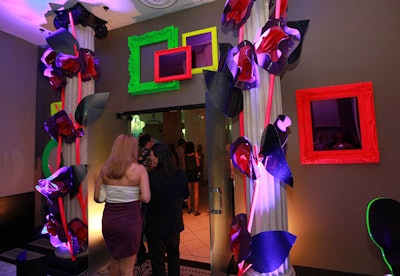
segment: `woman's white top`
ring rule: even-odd
[[[136,201],[140,199],[140,186],[122,186],[110,185],[102,184],[105,186],[106,192],[106,202],[111,203],[122,203]]]

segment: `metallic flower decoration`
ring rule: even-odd
[[[67,243],[68,243],[68,239],[72,242],[70,247],[72,251],[72,255],[75,256],[84,251],[88,248],[88,226],[84,223],[78,218],[72,219],[67,225],[68,238],[64,230],[62,225],[59,221],[54,214],[50,213],[50,214],[46,216],[46,222],[41,232],[43,234],[48,234],[50,238],[50,242],[52,246],[56,248],[60,247],[64,247],[68,248]]]
[[[222,25],[227,26],[231,23],[232,23],[234,29],[238,29],[246,22],[250,15],[252,6],[253,6],[253,0],[227,0],[225,4],[223,13],[222,18]]]
[[[57,70],[50,66],[51,67],[48,67],[44,70],[43,75],[49,78],[49,82],[53,90],[60,92],[66,87],[67,81],[65,76],[58,70]]]
[[[230,234],[230,247],[235,257],[235,261],[239,263],[246,259],[250,255],[251,251],[250,244],[251,246],[251,236],[247,229],[247,218],[246,214],[239,214],[234,217],[231,225]]]
[[[79,51],[79,60],[82,67],[81,73],[82,81],[97,80],[100,78],[100,69],[99,60],[97,56],[96,57],[94,52],[88,49],[81,48]]]
[[[48,119],[44,124],[44,127],[51,137],[57,141],[58,141],[59,135],[63,137],[66,143],[70,143],[74,142],[77,137],[82,137],[84,134],[82,128],[76,128],[71,120],[64,110],[61,110]]]
[[[254,47],[252,43],[246,40],[240,42],[237,47],[232,48],[228,53],[227,58],[227,64],[230,71],[233,76],[234,86],[242,90],[248,90],[252,88],[258,87],[259,83],[259,78],[256,61],[256,56],[254,51]]]
[[[55,66],[67,77],[72,78],[72,77],[77,75],[81,69],[81,65],[79,61],[79,58],[73,55],[64,54],[62,53],[58,53],[55,60]]]
[[[300,32],[296,29],[287,27],[286,19],[281,17],[280,19],[271,19],[266,23],[264,27],[259,29],[255,39],[254,47],[257,58],[257,64],[271,74],[278,74],[281,72],[289,57],[299,44],[301,39]]]
[[[55,242],[55,244],[52,243],[53,246],[57,247],[58,244],[67,242],[67,238],[63,229],[63,227],[61,223],[52,212],[50,214],[46,216],[46,222],[41,232],[43,234],[49,234],[50,236],[57,237],[58,242]]]
[[[49,202],[52,203],[54,199],[65,196],[70,190],[72,186],[72,170],[68,167],[62,167],[59,169],[49,177],[44,179],[40,179],[35,187],[36,190],[48,199]]]
[[[253,153],[253,147],[249,140],[245,137],[239,137],[236,141],[231,144],[230,153],[231,159],[234,167],[247,176],[255,180],[260,178],[260,171],[257,165],[258,158],[259,158],[268,172],[277,179],[293,187],[293,179],[292,174],[286,159],[285,148],[287,136],[286,129],[291,123],[290,118],[284,115],[279,115],[274,125],[270,124],[264,131],[261,141],[260,152],[258,153]]]
[[[79,253],[85,251],[88,247],[88,227],[83,221],[78,218],[73,218],[68,224],[68,229],[72,238],[72,243],[73,255],[75,256]]]
[[[259,176],[258,168],[256,162],[256,158],[253,153],[253,148],[249,140],[245,137],[239,137],[236,141],[231,144],[230,151],[230,156],[233,164],[238,170],[254,180],[258,178]]]
[[[66,28],[60,28],[46,38],[46,40],[50,47],[46,49],[41,58],[42,64],[46,67],[43,71],[44,76],[48,77],[51,85],[53,89],[60,92],[65,88],[67,83],[66,78],[67,77],[71,78],[81,73],[81,79],[83,82],[91,80],[98,80],[100,77],[100,65],[98,57],[96,56],[94,52],[88,49],[80,48],[78,41],[75,38]]]

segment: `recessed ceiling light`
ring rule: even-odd
[[[141,3],[149,7],[154,8],[166,8],[171,6],[176,3],[177,0],[139,0]]]

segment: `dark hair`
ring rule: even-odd
[[[177,144],[179,146],[185,146],[186,144],[186,140],[183,138],[179,138]]]
[[[154,156],[158,158],[158,163],[156,167],[152,169],[159,173],[167,176],[170,177],[174,176],[176,173],[177,168],[175,160],[173,159],[171,151],[169,147],[164,144],[160,143],[155,143],[157,144],[154,144],[151,150],[153,151]]]
[[[139,144],[139,147],[142,148],[149,142],[150,142],[152,138],[150,134],[143,133],[145,134],[141,134],[138,140]]]
[[[191,153],[195,152],[195,147],[193,142],[189,141],[186,143],[185,152],[186,153]]]

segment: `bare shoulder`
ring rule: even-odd
[[[147,173],[147,171],[144,165],[139,164],[135,163],[132,163],[129,169],[131,173],[133,173],[137,175],[140,174],[140,175],[144,173]]]

